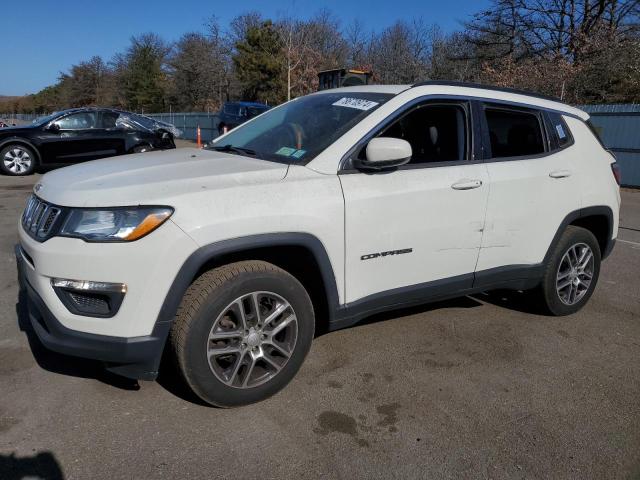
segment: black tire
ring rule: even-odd
[[[544,308],[549,314],[557,316],[570,315],[580,310],[587,303],[594,291],[599,277],[601,261],[601,254],[598,242],[594,235],[588,230],[575,226],[568,226],[554,249],[546,266],[542,283],[539,290],[539,294]],[[593,263],[590,268],[591,278],[588,286],[580,298],[575,303],[569,304],[563,301],[557,287],[557,280],[561,263],[566,254],[575,246],[585,245],[589,247],[593,256]]]
[[[0,172],[6,175],[15,176],[24,176],[32,174],[34,172],[37,165],[37,157],[33,149],[23,144],[11,144],[3,147],[0,151]],[[28,167],[25,160],[20,161],[20,163],[12,163],[8,160],[8,156],[15,156],[14,152],[21,151],[24,158],[28,157]]]
[[[133,148],[133,153],[143,153],[152,151],[153,149],[154,148],[149,145],[138,145]]]
[[[314,334],[314,313],[311,301],[306,291],[297,279],[282,269],[263,261],[242,261],[210,270],[200,276],[188,289],[183,298],[170,333],[169,340],[171,350],[181,376],[196,395],[209,404],[220,407],[232,407],[250,404],[270,397],[285,387],[298,371],[309,351]],[[220,379],[209,362],[210,334],[219,317],[227,319],[228,308],[239,298],[253,292],[271,292],[287,302],[297,318],[295,339],[291,354],[274,376],[263,383],[248,387],[232,386]],[[229,360],[229,370],[239,373],[242,368],[246,374],[248,368],[234,366],[251,360],[248,343],[243,343],[244,353],[233,354],[233,361]],[[234,349],[250,337],[243,340],[235,340]],[[281,317],[274,320],[276,328],[283,321]],[[254,366],[250,372],[259,371]],[[233,380],[235,373],[230,375]],[[236,325],[231,330],[236,331]]]

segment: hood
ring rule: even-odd
[[[19,135],[23,133],[30,132],[35,128],[35,125],[21,125],[19,126],[12,126],[0,128],[0,138],[7,136],[15,136]]]
[[[84,207],[147,205],[171,205],[170,198],[207,189],[222,189],[254,184],[280,181],[286,174],[288,165],[226,153],[190,148],[127,155],[88,162],[48,172],[34,189],[42,199],[61,206]]]

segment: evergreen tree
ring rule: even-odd
[[[286,87],[283,76],[284,70],[284,59],[280,43],[279,35],[271,21],[265,21],[260,26],[248,28],[245,38],[236,43],[236,52],[233,57],[233,62],[238,80],[241,86],[243,99],[247,100],[260,101],[270,104],[281,103],[286,97]]]

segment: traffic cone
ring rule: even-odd
[[[197,127],[197,146],[198,148],[202,148],[201,137],[201,130],[199,124]]]

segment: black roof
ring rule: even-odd
[[[425,86],[433,85],[434,86],[451,86],[481,89],[524,95],[528,96],[556,102],[561,102],[560,98],[540,94],[524,90],[517,89],[477,83],[452,81],[429,80],[413,84],[412,87]]]

